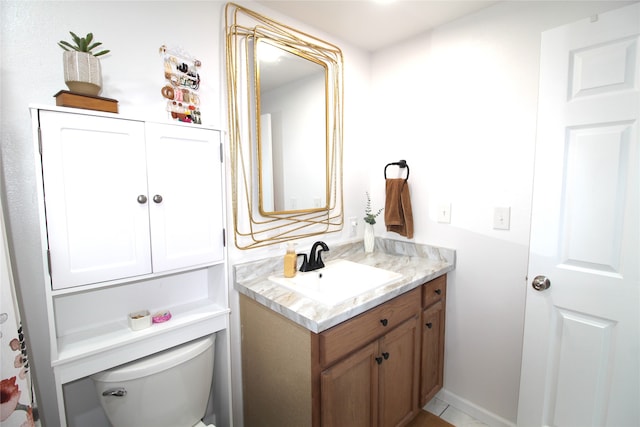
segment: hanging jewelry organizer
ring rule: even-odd
[[[163,56],[165,84],[161,90],[162,96],[167,99],[167,105],[166,109],[171,118],[178,121],[189,123],[201,124],[200,101],[198,91],[200,84],[200,77],[198,69],[201,65],[200,61],[191,57],[192,56],[181,50],[169,49],[164,45],[160,47],[160,54]]]

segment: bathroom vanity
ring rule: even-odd
[[[73,411],[64,399],[69,387],[80,387],[90,375],[211,334],[217,335],[214,378],[214,412],[219,425],[230,425],[229,316],[224,228],[224,186],[222,166],[220,132],[207,127],[175,123],[154,123],[114,114],[58,107],[33,107],[31,111],[35,144],[36,192],[40,206],[42,257],[50,334],[51,360],[55,378],[61,426],[72,425]],[[138,330],[128,324],[129,313],[142,311],[171,313],[170,320]],[[85,384],[86,392],[96,392]]]
[[[331,306],[322,304],[279,285],[268,279],[282,268],[282,262],[275,259],[235,265],[235,287],[241,294],[240,303],[242,335],[243,391],[246,426],[270,425],[333,426],[355,425],[402,426],[414,418],[418,411],[442,386],[446,289],[446,274],[455,267],[455,251],[402,242],[378,239],[378,251],[372,254],[364,254],[361,242],[333,248],[325,256],[329,259],[344,259],[401,273],[400,279]]]

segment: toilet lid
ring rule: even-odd
[[[160,352],[108,370],[97,373],[91,376],[94,381],[101,382],[119,382],[133,380],[151,375],[171,368],[194,358],[210,348],[215,343],[215,335],[212,335],[166,350]]]

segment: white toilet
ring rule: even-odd
[[[91,376],[96,387],[101,404],[111,424],[115,427],[206,427],[201,420],[205,413],[213,377],[215,334],[135,361]]]

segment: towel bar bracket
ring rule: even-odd
[[[401,160],[397,162],[388,163],[385,167],[384,170],[384,178],[387,179],[386,171],[389,166],[397,166],[401,169],[405,169],[406,167],[407,173],[406,177],[404,182],[408,181],[409,175],[410,170],[406,160]]]

